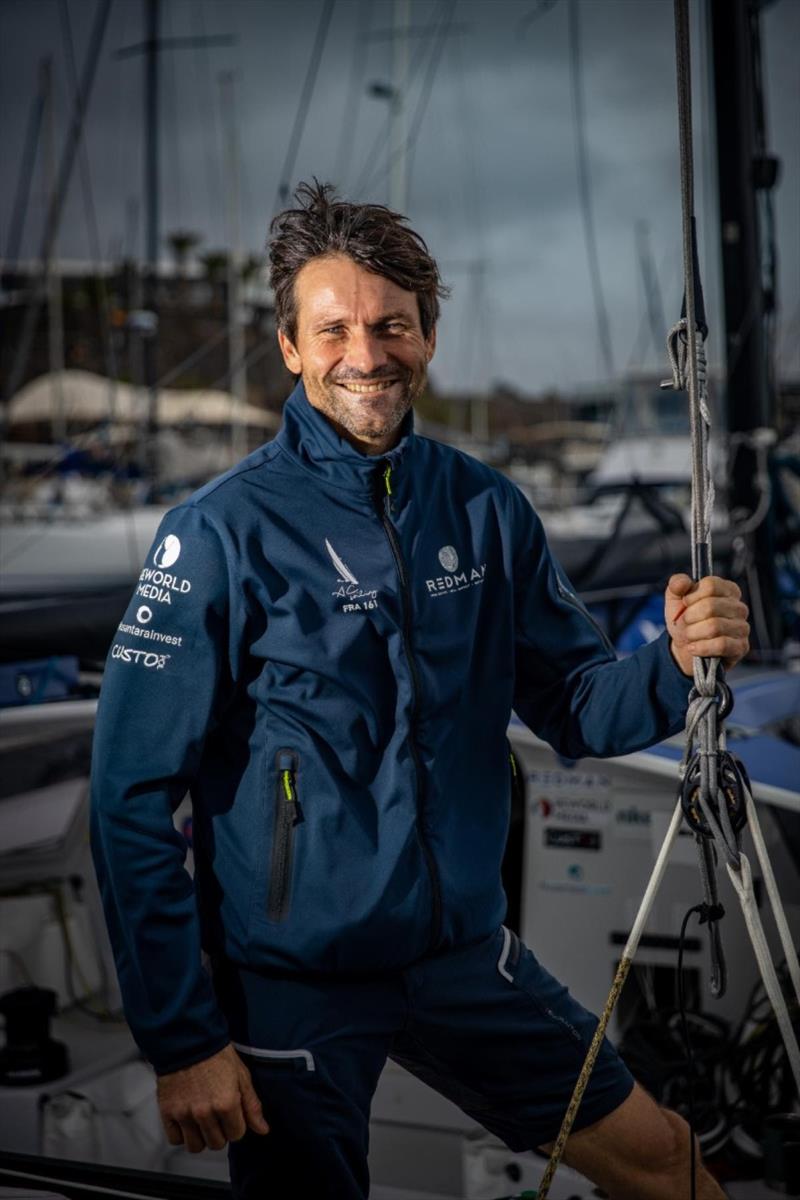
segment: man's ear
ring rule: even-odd
[[[436,346],[436,326],[434,326],[425,340],[427,349],[427,362],[430,362],[434,354]]]
[[[290,338],[283,330],[279,329],[277,334],[279,345],[284,362],[287,368],[292,374],[299,375],[302,373],[302,367],[301,358],[296,348]]]

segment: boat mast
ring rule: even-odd
[[[758,459],[753,436],[757,430],[774,430],[776,422],[775,396],[768,370],[768,349],[764,317],[774,298],[766,296],[762,276],[762,250],[757,207],[757,189],[770,189],[777,178],[777,160],[765,154],[757,138],[762,117],[755,79],[761,75],[760,48],[758,37],[758,3],[753,0],[710,0],[710,22],[716,119],[717,166],[727,370],[725,405],[728,433],[736,442],[730,474],[729,506],[731,513],[750,515],[759,509]],[[757,596],[750,596],[755,628],[762,651],[781,647],[781,634],[774,560],[773,514],[769,512],[748,536],[753,578],[760,596],[763,619],[756,611]]]
[[[48,313],[48,361],[51,395],[51,425],[53,443],[64,444],[67,438],[63,372],[64,362],[64,348],[61,280],[58,261],[58,227],[47,245],[44,265]],[[41,64],[41,83],[44,100],[44,165],[46,200],[47,207],[54,202],[57,176],[53,74],[53,60],[49,55]]]
[[[144,283],[144,307],[150,315],[148,334],[143,340],[144,379],[148,397],[147,408],[147,456],[146,473],[152,486],[156,483],[158,469],[157,456],[158,409],[157,362],[158,347],[157,274],[159,243],[159,203],[160,197],[158,128],[159,88],[158,54],[159,50],[160,0],[146,0],[146,14],[144,116],[145,141],[144,164],[145,225],[146,233],[146,267]]]
[[[246,430],[244,411],[247,398],[247,379],[245,334],[242,317],[242,298],[241,277],[242,263],[241,240],[240,162],[235,101],[235,84],[233,72],[226,71],[219,74],[220,100],[226,155],[226,187],[229,249],[227,274],[228,368],[228,387],[232,396],[231,431],[231,448],[234,461],[241,459],[247,452]]]

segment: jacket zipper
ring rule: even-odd
[[[605,648],[616,658],[617,654],[613,645],[605,631],[582,603],[562,582],[556,570],[555,574],[557,589],[561,598],[583,616],[591,625],[600,638]]]
[[[412,687],[412,703],[409,738],[409,744],[416,777],[416,786],[417,835],[429,873],[432,889],[431,950],[438,944],[441,930],[441,886],[435,861],[424,832],[424,803],[422,766],[415,734],[421,690],[418,671],[411,643],[411,597],[407,571],[391,516],[392,509],[391,464],[386,463],[381,476],[383,483],[383,493],[379,493],[378,514],[387,537],[396,565],[400,586],[403,623],[402,628],[403,645],[410,672]]]
[[[276,778],[275,817],[268,905],[268,916],[271,921],[284,921],[287,916],[293,851],[294,829],[299,819],[299,807],[296,788],[297,766],[297,755],[291,750],[279,750],[276,756],[277,773]]]

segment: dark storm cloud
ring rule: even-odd
[[[599,369],[596,327],[578,197],[566,1],[530,23],[534,0],[458,0],[416,144],[409,187],[408,213],[438,256],[454,293],[444,312],[434,376],[449,389],[502,378],[526,389],[591,380]],[[162,60],[162,229],[199,229],[207,247],[225,245],[227,235],[218,74],[236,71],[236,109],[242,161],[242,230],[246,249],[262,250],[321,8],[319,0],[163,0],[163,36],[234,33],[236,47],[166,52]],[[669,322],[678,314],[680,237],[672,5],[668,0],[581,0],[580,15],[587,142],[598,251],[618,368],[626,365],[644,309],[634,233],[636,220],[646,219]],[[357,198],[388,201],[387,103],[365,96],[366,83],[391,79],[391,47],[388,39],[355,40],[368,8],[358,0],[337,0],[293,180],[314,175],[334,181],[350,196],[372,176]],[[143,37],[141,0],[115,0],[86,132],[104,256],[132,237],[132,217],[141,198],[141,60],[114,60],[112,51]],[[772,143],[787,158],[777,200],[786,317],[797,309],[800,254],[797,213],[800,187],[796,134],[800,113],[795,55],[800,38],[800,4],[778,0],[763,13]],[[57,0],[6,0],[0,6],[0,87],[7,163],[18,164],[40,55],[53,52],[62,103],[59,135],[65,130],[66,85]],[[712,328],[710,355],[718,358],[721,343],[713,182],[713,148],[705,97],[704,25],[693,10],[697,202]],[[75,177],[59,243],[63,254],[84,257],[89,251],[82,198]],[[434,44],[429,38],[410,41],[408,113],[413,119]],[[85,54],[95,4],[70,2],[78,60]],[[411,0],[411,24],[433,29],[443,10],[439,0]],[[375,0],[368,21],[373,34],[392,26],[391,0]],[[12,168],[0,197],[0,235],[5,243],[10,211]],[[33,253],[42,212],[40,183],[24,250]],[[343,136],[354,72],[361,79],[353,127]],[[787,361],[800,366],[791,336],[786,342]]]

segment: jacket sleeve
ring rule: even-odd
[[[139,1047],[159,1073],[176,1070],[211,1056],[229,1042],[228,1031],[201,960],[201,941],[193,881],[185,867],[186,843],[173,824],[173,813],[187,791],[199,766],[205,738],[236,679],[236,632],[232,618],[231,583],[221,537],[197,507],[177,507],[164,518],[109,653],[100,696],[93,748],[91,791],[91,837],[92,851],[127,1019]]]
[[[522,721],[566,758],[604,757],[628,753],[652,744],[679,731],[683,725],[692,680],[684,675],[673,658],[666,633],[626,658],[618,660],[610,642],[576,595],[548,546],[541,521],[520,492],[514,497],[515,681],[514,709]]]

